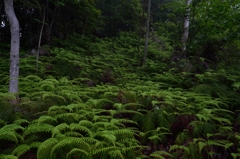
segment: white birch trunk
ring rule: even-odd
[[[184,25],[183,27],[184,29],[182,39],[182,52],[185,59],[186,57],[186,43],[188,39],[189,33],[190,17],[190,6],[192,2],[192,0],[188,0],[187,3],[187,7],[184,21]]]
[[[4,0],[5,12],[9,21],[10,25],[11,36],[11,40],[10,57],[10,71],[9,88],[9,92],[12,93],[17,93],[18,91],[18,87],[19,69],[19,50],[20,44],[19,27],[19,23],[14,11],[13,4],[13,0]]]

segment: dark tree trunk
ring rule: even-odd
[[[147,16],[146,31],[145,47],[144,50],[143,65],[145,64],[147,58],[148,46],[149,31],[149,26],[150,16],[150,12],[151,0],[148,0]]]
[[[10,73],[9,88],[9,92],[12,93],[17,93],[18,91],[18,87],[19,69],[19,50],[20,44],[19,27],[19,23],[14,11],[13,4],[13,0],[4,0],[5,10],[6,14],[10,24],[11,38],[10,58]]]

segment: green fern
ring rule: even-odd
[[[54,138],[50,138],[46,140],[39,145],[37,153],[37,158],[40,159],[52,159],[51,153],[52,147],[58,143],[59,141],[58,139]]]
[[[51,133],[52,131],[52,137],[63,136],[64,136],[64,132],[68,132],[70,130],[69,125],[65,123],[62,123],[52,128]]]
[[[173,158],[173,156],[169,153],[165,151],[156,151],[152,153],[151,152],[150,157],[152,157],[160,159],[165,159],[165,157],[169,157]]]
[[[175,151],[181,154],[182,153],[184,157],[189,157],[190,153],[190,151],[188,147],[183,145],[172,145],[169,150],[172,154],[174,151]]]
[[[90,121],[86,120],[83,120],[79,121],[79,124],[83,126],[85,126],[89,128],[93,127],[93,123]]]
[[[240,156],[239,150],[240,151],[238,147],[238,153],[231,153],[231,156],[235,159],[239,158]]]
[[[8,155],[0,154],[0,159],[17,159],[19,158],[13,155]]]
[[[49,116],[44,116],[44,115],[40,117],[36,120],[32,122],[40,123],[44,123],[52,125],[57,125],[58,121],[53,117]]]
[[[25,80],[35,82],[39,82],[43,80],[38,76],[34,75],[33,75],[29,75],[25,77]]]
[[[33,123],[31,125],[30,123],[23,133],[23,137],[25,138],[34,134],[46,134],[51,135],[52,129],[55,127],[51,125],[46,123],[36,123],[38,124]]]
[[[69,124],[72,123],[76,123],[80,121],[81,120],[86,120],[86,116],[84,114],[78,113],[64,113],[56,115],[55,114],[55,118],[59,123],[63,122],[64,124],[64,122]]]
[[[54,103],[51,105],[57,104],[61,105],[66,103],[66,99],[63,97],[59,95],[48,93],[44,94],[42,94],[42,97],[43,101],[48,102]]]
[[[8,132],[0,133],[0,138],[1,144],[0,145],[3,146],[4,146],[5,142],[4,141],[12,142],[17,143],[19,142],[19,139],[17,138],[21,137],[15,132],[11,131]],[[24,139],[20,138],[21,140],[20,141]]]
[[[83,136],[87,136],[91,138],[93,137],[93,134],[91,130],[84,126],[82,126],[79,124],[75,123],[71,123],[69,126],[70,130],[72,131],[83,132],[83,134],[87,134]]]
[[[25,129],[23,127],[17,124],[11,124],[3,126],[0,130],[0,133],[4,133],[12,131],[22,131]]]
[[[106,147],[104,148],[98,149],[91,151],[90,155],[94,157],[94,156],[98,157],[102,156],[100,157],[104,156],[107,156],[108,152],[110,152],[114,150],[119,150],[120,148],[113,146],[108,146],[110,147]]]
[[[159,127],[154,130],[152,130],[145,132],[144,136],[146,136],[148,140],[152,141],[155,145],[159,143],[159,142],[163,142],[166,141],[166,135],[170,135],[173,133],[170,133],[170,130],[166,128],[162,127]]]
[[[214,113],[218,114],[216,113],[223,112],[220,114],[225,113],[232,113],[233,115],[233,112],[223,109],[209,109],[205,108],[203,109],[197,114],[196,115],[199,119],[200,121],[205,120],[203,121],[207,122],[211,120],[216,121],[220,123],[227,124],[231,125],[231,121],[228,119],[222,117],[218,117],[218,116],[214,114]]]
[[[67,155],[66,153],[70,152],[73,148],[77,148],[81,149],[84,154],[87,154],[88,157],[88,153],[91,149],[91,146],[86,142],[84,141],[80,138],[67,137],[61,140],[56,144],[52,147],[51,154],[51,158],[57,158],[63,155],[64,155],[64,153]]]
[[[19,158],[27,152],[31,150],[33,148],[37,149],[38,147],[41,143],[42,142],[34,142],[29,145],[25,144],[22,144],[14,149],[12,153],[14,155],[18,157]]]
[[[79,156],[80,159],[85,159],[86,158],[91,159],[91,156],[90,158],[89,153],[81,149],[77,148],[73,148],[70,152],[67,153],[66,157],[67,159],[71,159],[76,156]]]

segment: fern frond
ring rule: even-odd
[[[50,115],[54,115],[60,113],[67,112],[64,110],[60,108],[62,107],[58,106],[54,105],[55,106],[51,106],[48,110],[48,114]]]
[[[71,110],[71,111],[76,112],[80,110],[88,108],[87,107],[87,105],[83,103],[79,103],[77,104],[70,104],[66,106]]]
[[[73,90],[69,90],[69,88],[63,88],[61,89],[62,88],[57,88],[61,90],[60,91],[59,93],[58,91],[58,95],[60,95],[65,98],[68,103],[74,103],[74,102],[78,103],[82,103],[82,100],[78,94],[78,92],[76,92]],[[62,89],[63,89],[64,89],[63,91]],[[65,89],[67,89],[66,91]]]
[[[113,106],[114,103],[112,103],[114,102],[108,99],[90,99],[85,103],[91,107],[98,108],[104,108],[104,107],[109,105]]]
[[[128,104],[124,104],[123,106],[125,109],[138,110],[136,109],[141,108],[146,107],[142,104],[136,103],[126,103]]]
[[[85,137],[83,137],[80,139],[90,144],[101,145],[101,141],[98,140],[93,138]]]
[[[31,148],[36,148],[37,149],[40,145],[42,142],[35,141],[37,142],[32,142],[30,145]]]
[[[50,138],[46,140],[40,144],[37,152],[37,158],[40,159],[52,159],[51,155],[51,151],[54,145],[56,145],[59,141],[58,139],[54,138]]]
[[[121,129],[115,130],[111,130],[112,133],[116,136],[124,135],[132,137],[133,135],[137,135],[136,132],[137,131],[132,130],[128,128],[129,129]]]
[[[200,154],[202,152],[203,148],[207,146],[206,142],[200,142],[202,141],[198,142],[199,152]]]
[[[170,152],[173,151],[177,151],[179,149],[184,151],[188,153],[189,155],[190,153],[189,148],[185,146],[181,145],[172,145],[169,150]]]
[[[0,159],[17,159],[19,158],[13,155],[8,155],[0,154]]]
[[[185,141],[187,141],[190,137],[190,135],[188,131],[186,129],[185,131],[178,133],[178,134],[176,138],[175,142],[177,145],[181,145],[185,143]]]
[[[52,125],[56,125],[58,122],[56,119],[50,116],[43,116],[39,117],[36,121],[38,123],[44,123]]]
[[[42,99],[45,101],[52,101],[58,104],[65,104],[66,103],[66,99],[62,96],[55,94],[49,93],[44,94],[42,95]]]
[[[42,90],[47,91],[53,91],[55,88],[54,81],[53,83],[52,79],[47,79],[49,80],[45,80],[38,83],[38,85]]]
[[[61,155],[66,153],[70,151],[74,148],[78,148],[83,150],[84,151],[88,154],[87,151],[88,153],[91,149],[91,146],[86,142],[84,141],[80,138],[71,137],[68,137],[64,138],[55,145],[53,147],[51,151],[51,155],[53,158],[59,156],[60,153]]]
[[[52,94],[46,91],[35,91],[37,92],[33,92],[31,95],[31,98],[29,98],[33,101],[41,100],[42,99],[42,95],[45,94]]]
[[[91,156],[90,158],[89,153],[81,149],[77,148],[73,148],[70,152],[67,153],[66,157],[67,159],[71,159],[75,157],[76,156],[78,156],[83,159],[86,158],[91,159]]]
[[[32,135],[31,135],[24,139],[24,144],[28,144],[29,145],[35,142],[40,141],[42,140],[40,135],[34,134]]]
[[[52,131],[52,137],[56,137],[58,135],[64,134],[64,132],[68,132],[70,130],[69,125],[65,123],[62,123],[52,128],[51,133]]]
[[[14,94],[8,93],[0,93],[0,96],[1,102],[4,101],[12,101],[16,99],[16,96]]]
[[[81,131],[87,134],[87,136],[91,137],[89,138],[93,137],[93,134],[91,130],[84,126],[82,126],[79,124],[75,123],[71,123],[69,127],[71,130],[72,131],[79,131],[77,132]]]
[[[134,114],[142,115],[140,112],[132,110],[126,110],[120,109],[122,110],[118,110],[116,114],[133,114],[136,115]]]
[[[235,159],[239,158],[240,157],[240,153],[231,153],[231,156]]]
[[[132,145],[134,146],[125,147],[121,149],[121,152],[126,153],[129,151],[134,151],[138,152],[148,147],[146,146],[136,145]]]
[[[76,123],[80,121],[81,120],[86,120],[86,116],[79,113],[61,113],[63,114],[59,114],[55,116],[55,119],[59,122],[72,123]]]
[[[23,137],[25,137],[33,134],[42,133],[48,133],[50,134],[52,130],[54,127],[54,126],[44,123],[40,123],[36,124],[35,123],[31,124],[27,127],[23,133]]]
[[[222,134],[227,134],[233,131],[233,127],[231,126],[223,126],[219,127],[219,133]]]
[[[140,123],[139,123],[143,130],[146,131],[153,130],[155,127],[155,121],[156,121],[155,119],[156,117],[154,112],[150,112],[150,111],[142,117]]]
[[[227,149],[235,144],[231,142],[230,142],[227,140],[209,140],[211,139],[207,140],[207,144],[210,146],[217,146],[222,147],[226,149]]]
[[[77,95],[76,94],[72,94],[68,96],[69,100],[70,101],[76,103],[74,102],[81,103],[82,103],[82,99]]]
[[[12,131],[22,131],[25,129],[23,127],[17,124],[10,124],[3,126],[0,130],[0,134],[3,133],[9,132]]]
[[[125,123],[128,124],[132,124],[136,126],[138,125],[138,123],[132,120],[126,119],[116,119],[114,118],[110,120],[110,124],[111,123],[118,126],[125,127],[123,124]]]
[[[94,134],[94,138],[100,140],[104,141],[108,143],[110,144],[108,145],[112,145],[115,146],[117,138],[113,133],[112,131],[108,131],[102,130],[104,131],[98,131],[98,132]]]
[[[24,78],[27,80],[32,81],[37,83],[38,82],[42,81],[42,80],[39,76],[33,75],[29,75]]]
[[[169,153],[165,151],[154,151],[154,152],[150,154],[150,158],[151,157],[162,159],[165,159],[165,155],[167,157],[172,157],[170,158],[174,157]]]
[[[99,122],[97,123],[103,122],[107,122],[113,117],[109,116],[99,115],[94,115],[92,120],[95,122]]]
[[[16,132],[12,131],[7,131],[9,132],[4,132],[0,133],[0,142],[2,140],[10,142],[18,143],[18,136]]]
[[[6,125],[6,121],[2,120],[1,118],[0,121],[0,128],[1,128]],[[13,123],[16,124],[17,124],[17,123]],[[18,125],[19,125],[20,124],[18,124]]]
[[[63,78],[59,79],[59,84],[62,85],[66,85],[70,84],[70,83],[67,77],[61,77]]]
[[[119,150],[120,148],[114,146],[110,146],[108,147],[101,148],[94,150],[92,150],[90,154],[92,155],[90,156],[96,156],[94,155],[99,156],[108,154],[108,152],[115,150]]]
[[[79,121],[79,124],[83,126],[85,126],[89,128],[93,127],[94,125],[91,121],[87,120],[83,120]]]
[[[111,151],[108,153],[110,157],[110,158],[119,159],[124,159],[124,157],[120,150],[114,150],[112,151]]]
[[[20,157],[30,150],[31,148],[29,145],[23,144],[19,146],[13,150],[12,154],[18,157]]]
[[[124,127],[124,125],[120,123],[116,125],[113,125],[115,124],[108,122],[110,121],[103,122],[105,121],[99,121],[94,123],[94,127],[92,127],[96,129],[96,128],[100,129],[103,128],[103,130],[115,130],[120,128],[118,127]]]
[[[76,132],[67,132],[63,134],[67,137],[84,137],[82,133]],[[58,134],[57,136],[59,136]]]
[[[118,94],[118,92],[105,92],[103,95],[103,97],[110,99],[108,98],[112,99],[110,98],[116,98]]]
[[[124,139],[124,138],[119,140],[118,139],[117,144],[120,143],[126,146],[127,147],[135,145],[139,145],[141,143],[139,141],[133,138],[126,138]]]
[[[224,112],[227,113],[232,113],[232,112],[227,110],[221,109],[220,110],[216,109],[209,109],[205,108],[203,109],[197,114],[195,115],[200,119],[198,120],[202,121],[202,119],[207,122],[210,120],[214,120],[219,122],[220,123],[225,123],[230,125],[232,124],[230,120],[228,119],[216,116],[214,113],[220,111],[224,113]]]

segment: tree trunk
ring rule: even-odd
[[[18,91],[18,87],[19,69],[19,50],[20,44],[19,27],[19,23],[14,11],[13,4],[13,0],[4,0],[5,10],[5,12],[9,21],[10,25],[11,36],[11,40],[10,57],[10,73],[9,88],[9,92],[12,93],[17,93]]]
[[[45,23],[45,19],[46,9],[44,6],[44,10],[43,19],[42,26],[40,32],[38,44],[38,46],[36,58],[36,70],[38,71],[39,56],[40,49],[41,45],[42,35]]]
[[[43,39],[45,44],[50,45],[51,43],[51,35],[56,18],[59,16],[60,8],[61,5],[59,4],[54,4],[54,9],[52,10],[50,6],[51,6],[49,2],[50,1],[46,1],[45,5],[41,5],[41,2],[37,1],[36,2],[36,3],[40,17],[40,19],[45,19],[44,26],[42,34],[42,39]]]
[[[145,64],[147,58],[148,46],[149,31],[149,26],[150,16],[150,12],[151,0],[148,0],[147,16],[146,33],[145,46],[144,50],[143,65]]]
[[[141,55],[141,50],[140,49],[142,34],[144,33],[143,28],[145,19],[144,21],[145,17],[144,19],[144,9],[145,11],[144,7],[144,3],[142,0],[142,4],[143,8],[142,6],[142,12],[140,24],[138,30],[139,28],[138,33],[138,44],[137,48],[138,52],[138,55]],[[141,61],[140,59],[140,63],[141,65]]]
[[[192,0],[188,0],[187,2],[187,6],[184,22],[184,27],[183,27],[184,29],[182,39],[182,52],[183,58],[186,58],[186,43],[188,39],[189,32],[190,18],[190,6],[192,2]]]

